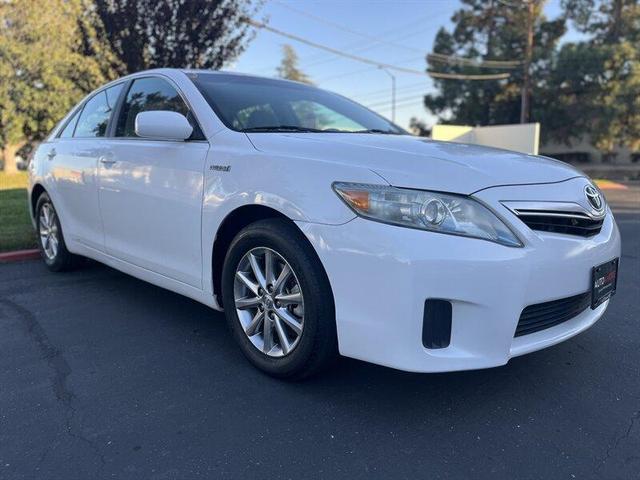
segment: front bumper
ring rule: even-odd
[[[505,209],[500,212],[524,240],[524,248],[513,248],[486,241],[392,226],[358,218],[338,227],[300,222],[299,226],[313,245],[327,272],[334,295],[339,348],[342,355],[407,371],[433,372],[475,369],[504,365],[512,357],[538,350],[565,340],[590,327],[601,317],[608,305],[608,301],[594,310],[589,308],[570,320],[542,331],[514,338],[519,316],[526,306],[589,292],[592,267],[620,256],[620,236],[612,214],[608,212],[600,233],[590,238],[531,231]],[[452,303],[451,345],[441,349],[427,349],[422,344],[423,311],[426,299],[446,299]],[[494,206],[512,186],[476,195]]]

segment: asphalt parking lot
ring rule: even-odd
[[[616,216],[624,239],[618,293],[604,318],[588,331],[556,347],[515,359],[502,368],[449,374],[408,374],[343,358],[332,371],[304,383],[284,383],[262,375],[246,362],[228,335],[222,315],[199,304],[95,263],[68,274],[49,274],[39,261],[0,265],[0,479],[54,479],[327,478],[397,478],[640,479],[640,215],[631,208]]]

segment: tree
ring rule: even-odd
[[[431,136],[431,128],[427,127],[426,123],[422,120],[421,120],[413,116],[410,120],[409,130],[415,135],[425,137]]]
[[[109,78],[108,52],[99,51],[89,17],[80,0],[50,0],[44,9],[41,0],[5,0],[0,3],[0,142],[5,171],[12,172],[16,170],[15,155],[25,144],[41,140],[79,99]],[[82,36],[88,40],[83,44]],[[82,28],[85,35],[79,34]]]
[[[122,74],[131,73],[151,68],[165,67],[219,69],[226,63],[236,58],[245,48],[251,34],[249,26],[243,19],[251,16],[260,5],[260,0],[135,0],[93,0],[95,12],[101,23],[101,40],[110,46],[119,61],[114,67]]]
[[[563,4],[567,17],[573,21],[577,29],[591,38],[585,41],[563,45],[556,57],[553,70],[548,82],[549,109],[545,117],[550,138],[568,143],[572,139],[589,138],[599,149],[607,154],[613,153],[617,145],[625,145],[632,149],[640,149],[640,5],[634,0],[566,0]]]
[[[452,20],[455,24],[452,31],[441,28],[436,36],[433,52],[440,55],[427,57],[428,70],[451,74],[478,75],[509,72],[509,78],[501,80],[467,80],[433,79],[438,93],[426,95],[424,101],[426,108],[438,116],[440,122],[485,125],[508,123],[518,123],[521,118],[521,105],[525,103],[526,113],[525,118],[534,117],[545,106],[533,102],[522,102],[526,71],[530,76],[530,87],[524,88],[525,96],[535,99],[551,64],[554,50],[560,38],[565,32],[565,19],[548,21],[542,13],[543,0],[529,0],[523,3],[494,0],[462,0],[463,7],[454,13]],[[527,57],[527,44],[531,45],[530,66],[514,63],[510,69],[497,68],[493,61],[506,62],[523,62]],[[476,62],[446,61],[442,55],[463,57]],[[532,34],[529,41],[526,27],[531,18]]]
[[[298,57],[296,52],[291,45],[286,44],[282,46],[283,56],[281,63],[277,69],[278,76],[282,78],[305,83],[312,84],[312,82],[308,76],[308,75],[301,71],[298,66]]]

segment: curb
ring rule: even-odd
[[[16,262],[36,259],[40,258],[40,253],[38,249],[30,249],[28,250],[22,250],[0,253],[0,263]]]

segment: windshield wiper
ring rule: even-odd
[[[343,133],[360,134],[364,133],[369,134],[389,134],[398,135],[399,133],[392,130],[373,129],[357,130],[354,131],[331,128],[325,129],[317,129],[309,127],[305,127],[292,125],[276,125],[272,126],[264,126],[248,127],[241,130],[241,131],[246,133],[257,132],[300,132],[323,133]]]
[[[323,130],[316,129],[307,127],[296,126],[292,125],[277,125],[275,126],[262,126],[250,127],[240,130],[247,133],[254,132],[322,132]]]
[[[397,135],[400,133],[392,130],[372,129],[367,129],[365,130],[360,130],[349,132],[352,133],[356,133],[358,134],[362,133],[381,134],[386,134]]]

